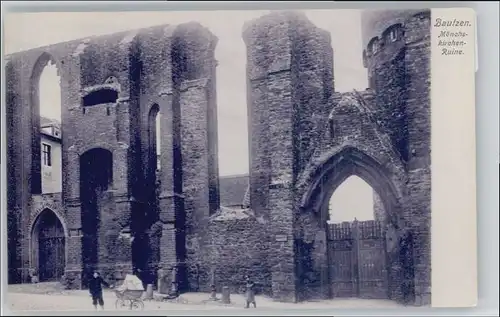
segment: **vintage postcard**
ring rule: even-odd
[[[5,209],[2,215],[8,242],[5,238],[5,309],[14,314],[32,311],[164,311],[214,310],[263,314],[268,310],[321,309],[333,311],[341,309],[475,306],[477,298],[475,167],[475,101],[476,21],[473,9],[421,9],[403,10],[347,10],[104,12],[9,13],[6,17],[4,44],[5,102],[2,108],[4,134]]]

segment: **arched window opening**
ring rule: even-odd
[[[372,55],[376,54],[379,50],[379,41],[378,37],[374,37],[369,43],[368,46],[368,50]]]
[[[335,191],[331,197],[329,203],[329,223],[335,223],[350,222],[356,219],[359,221],[375,220],[374,203],[374,191],[371,186],[359,177],[353,175],[346,179]]]
[[[389,33],[389,39],[392,43],[393,42],[397,41],[398,37],[397,29],[393,28]]]
[[[399,24],[395,24],[387,28],[382,35],[386,42],[387,41],[389,43],[395,42],[399,40],[401,37],[402,29],[402,25],[398,23]]]
[[[60,122],[61,120],[61,96],[60,79],[56,65],[52,63],[50,63],[44,67],[41,73],[39,82],[40,114],[42,117],[51,119]]]
[[[161,169],[161,112],[156,115],[155,123],[156,137],[155,135],[156,151],[156,163],[157,161],[156,169],[159,170]]]
[[[40,154],[41,194],[62,192],[62,134],[61,127],[62,123],[61,110],[61,94],[60,79],[56,65],[49,58],[46,62],[51,61],[48,65],[44,66],[39,78],[38,87],[35,87],[39,99],[34,101],[35,103],[38,101],[40,121]]]
[[[373,42],[372,45],[372,50],[373,54],[376,54],[378,52],[379,48],[379,44],[378,40],[377,40]]]
[[[116,103],[116,102],[118,98],[118,91],[117,91],[113,89],[104,88],[91,92],[83,97],[83,105],[84,107],[88,107],[97,105],[102,104]]]
[[[161,149],[161,116],[159,106],[155,103],[151,108],[148,116],[148,120],[149,158],[150,170],[156,171],[160,170],[161,164],[160,165]]]

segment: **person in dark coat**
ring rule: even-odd
[[[89,291],[92,298],[93,305],[97,311],[97,304],[98,306],[98,303],[102,310],[104,308],[103,292],[102,285],[104,285],[107,287],[111,287],[110,286],[106,281],[105,282],[97,271],[95,271],[92,278],[90,279],[89,284]]]
[[[253,304],[254,308],[256,308],[255,293],[255,284],[251,281],[249,276],[246,276],[246,292],[245,294],[246,304],[245,308],[249,308],[250,304]]]

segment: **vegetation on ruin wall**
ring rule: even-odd
[[[376,111],[376,119],[381,129],[389,135],[395,149],[400,155],[403,162],[407,161],[408,157],[407,139],[408,137],[408,124],[405,112],[406,103],[405,101],[407,96],[406,87],[405,55],[405,51],[403,49],[394,59],[384,63],[375,70],[376,84],[376,103],[378,111]]]

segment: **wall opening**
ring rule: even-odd
[[[101,234],[101,207],[104,200],[103,194],[111,187],[113,175],[112,153],[106,149],[96,148],[87,151],[80,156],[80,184],[81,216],[82,232],[83,236],[82,241],[83,285],[87,286],[87,279],[97,267],[99,263],[99,252],[101,242],[99,238]]]
[[[60,79],[57,67],[52,57],[47,54],[43,54],[39,59],[33,71],[32,84],[32,105],[37,117],[34,121],[34,128],[38,130],[34,135],[34,144],[32,188],[32,193],[36,194],[55,193],[62,192],[62,111]]]
[[[116,103],[116,102],[118,98],[118,91],[111,89],[104,88],[91,92],[83,97],[83,105],[84,107],[88,107],[97,105],[102,104]]]
[[[150,123],[150,139],[155,152],[152,158],[156,163],[156,169],[158,172],[161,168],[161,114],[159,111],[159,107],[155,104],[151,110],[150,115],[151,122]]]
[[[39,278],[41,282],[52,281],[59,281],[64,274],[65,266],[65,234],[63,226],[56,214],[51,209],[44,209],[38,217],[31,233],[31,265],[38,273]]]
[[[152,207],[156,207],[156,190],[158,178],[157,175],[161,168],[161,121],[161,115],[159,105],[155,104],[151,107],[148,116],[148,158],[147,177],[147,181],[149,185],[149,193],[150,197],[149,202],[154,203]]]
[[[363,179],[354,175],[346,179],[334,192],[329,201],[329,223],[333,223],[350,222],[356,219],[359,221],[375,220],[374,207],[374,195],[376,195],[370,185],[366,183]]]
[[[297,271],[303,299],[320,298],[352,297],[382,299],[391,298],[393,289],[390,281],[394,279],[390,272],[390,267],[398,261],[398,247],[387,248],[386,234],[388,226],[393,226],[392,218],[399,209],[395,188],[386,170],[370,157],[357,149],[348,147],[333,155],[319,167],[311,171],[306,191],[301,202],[302,210],[298,224],[299,234],[296,240],[297,260]],[[399,243],[396,236],[393,246]]]

